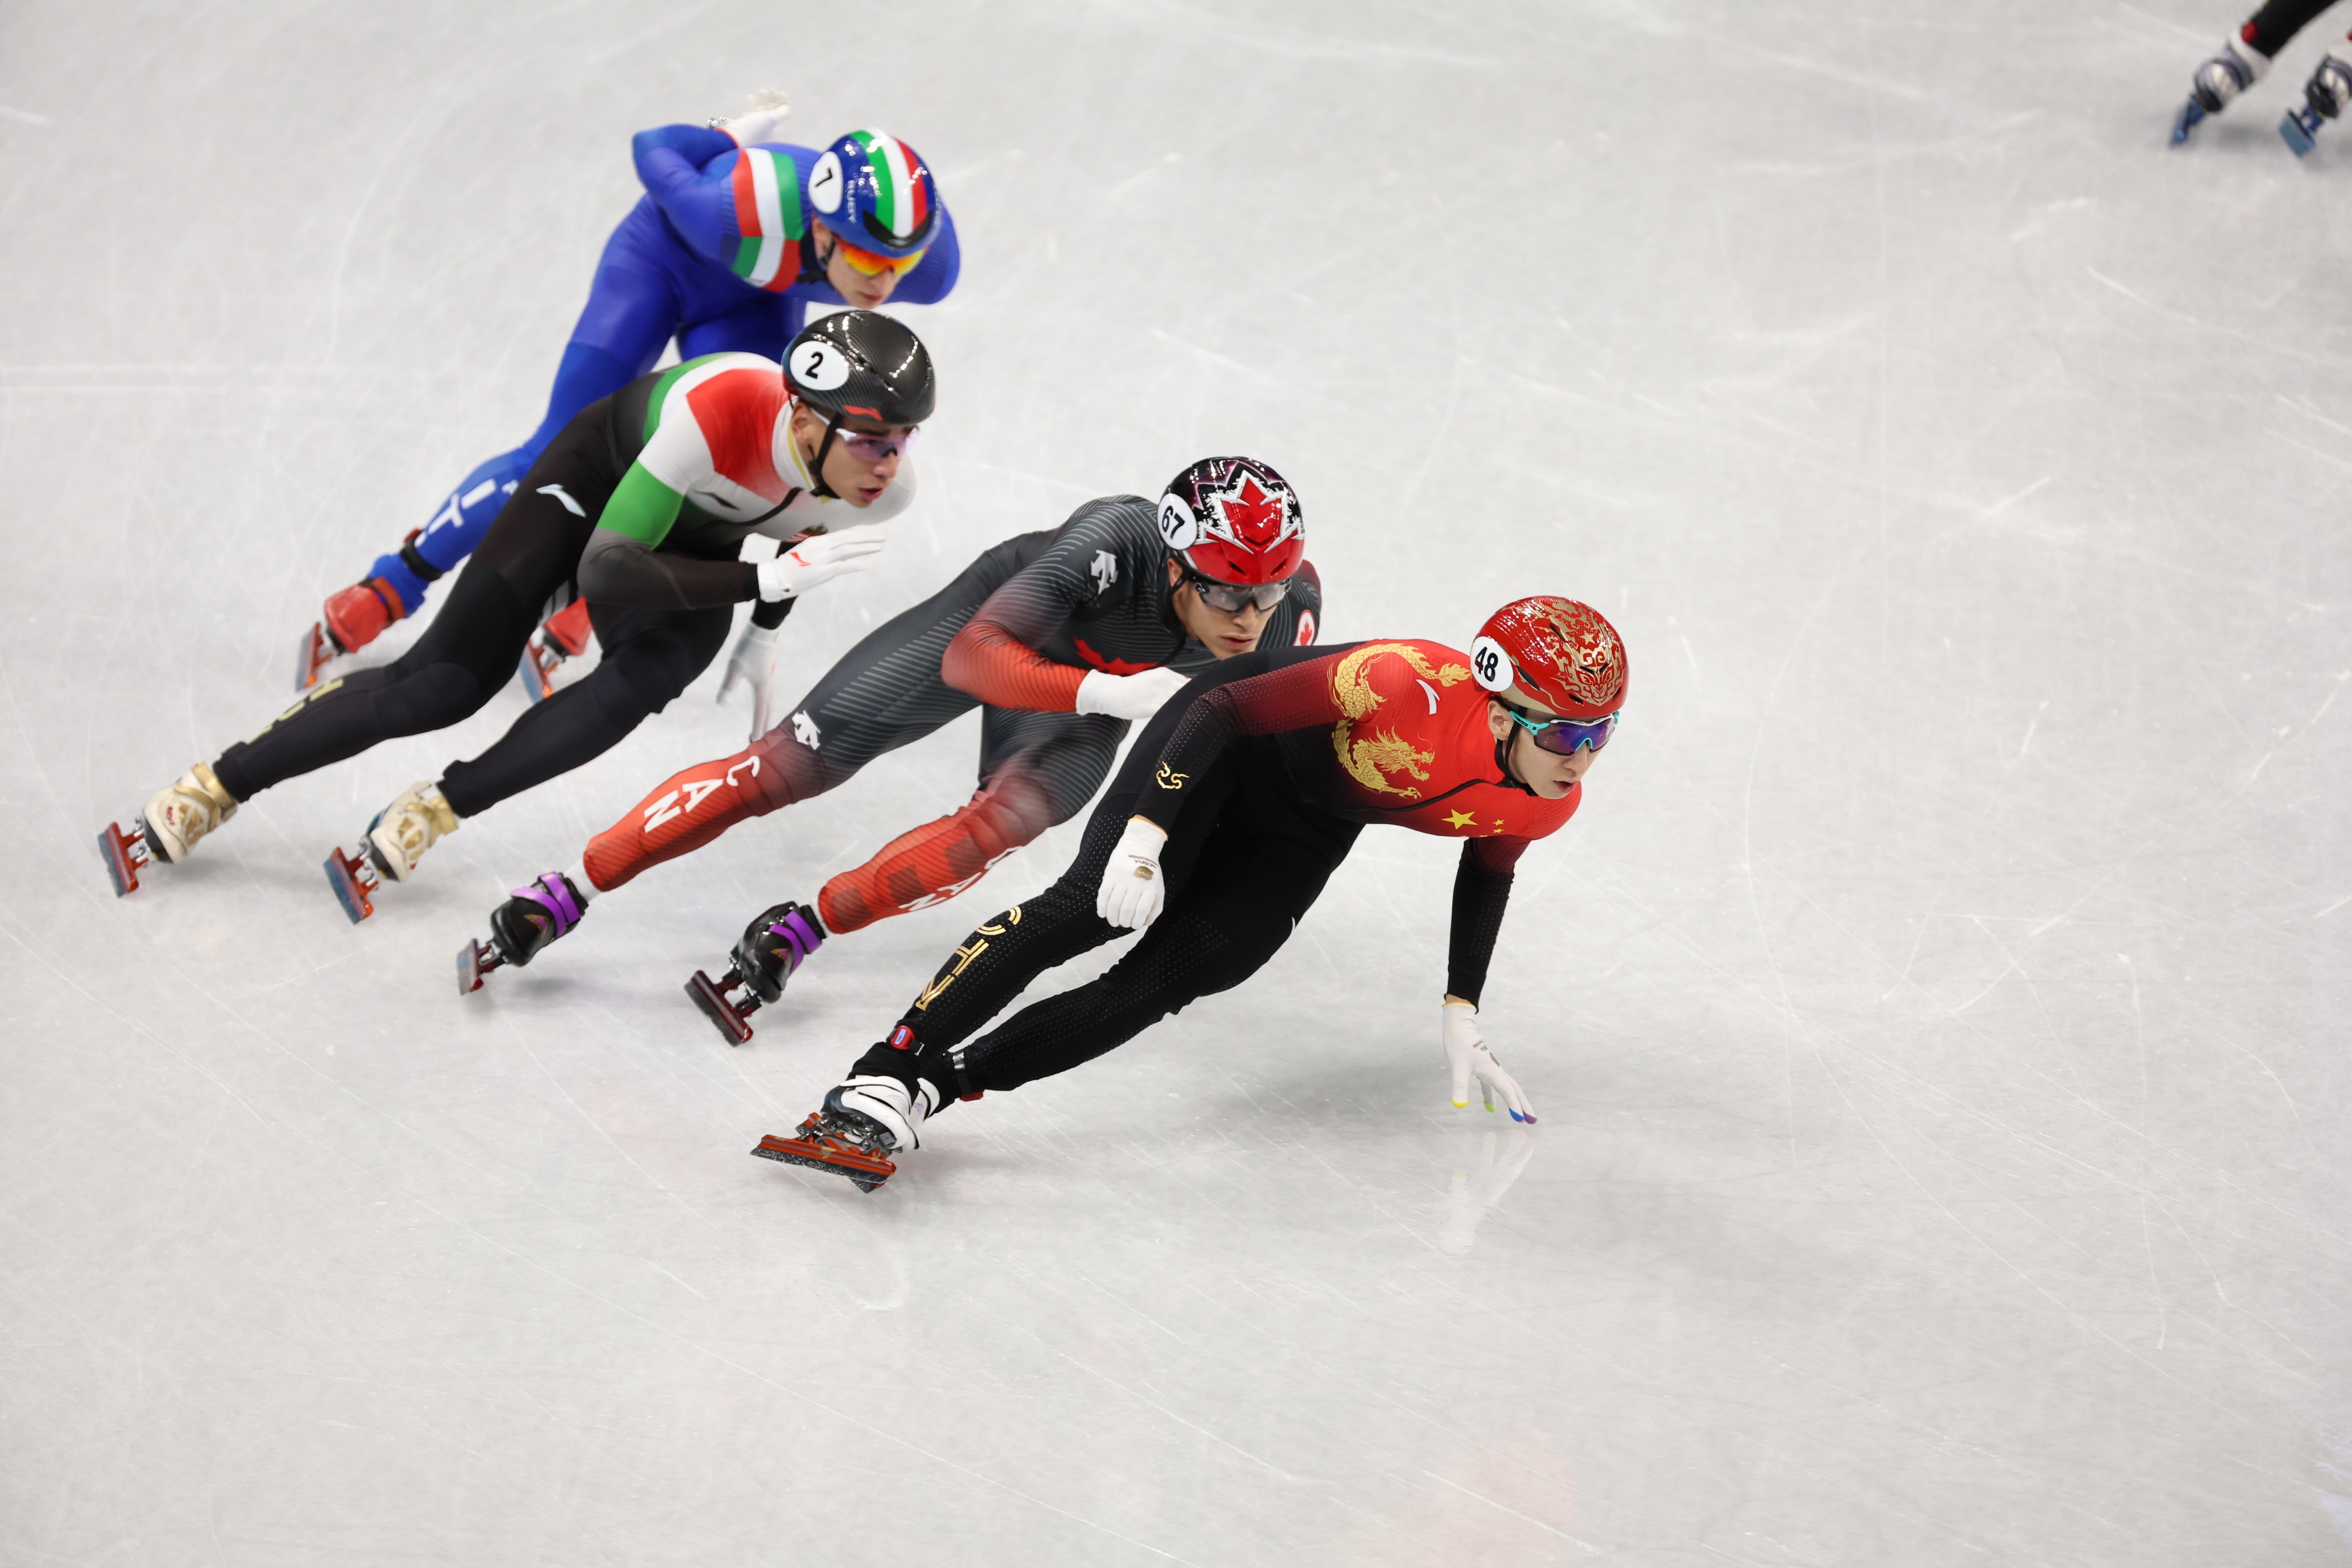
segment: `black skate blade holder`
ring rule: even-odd
[[[457,953],[457,978],[458,994],[462,996],[482,989],[484,975],[505,964],[506,961],[492,946],[478,941],[470,941]]]
[[[125,835],[117,823],[111,822],[98,836],[97,839],[118,899],[136,889],[140,885],[138,870],[152,863],[156,857],[145,835],[143,819],[139,833]]]
[[[742,974],[730,963],[725,978],[716,983],[704,972],[698,969],[683,989],[733,1047],[749,1042],[754,1036],[749,1019],[762,1005],[761,998],[746,985]],[[729,993],[742,989],[740,1001],[730,997]]]
[[[331,851],[322,865],[328,882],[352,923],[358,924],[373,913],[371,895],[381,888],[381,878],[363,852],[357,856],[346,855],[339,846]]]

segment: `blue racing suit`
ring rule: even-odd
[[[542,423],[520,446],[478,464],[445,499],[422,531],[375,562],[365,575],[396,594],[403,616],[419,610],[431,583],[474,551],[515,485],[547,445],[579,411],[650,371],[673,337],[682,358],[742,351],[780,361],[813,303],[845,304],[817,262],[806,183],[821,152],[776,142],[742,150],[726,131],[678,123],[640,132],[632,140],[635,166],[646,191],[606,242],[583,310],[563,353]],[[960,252],[952,219],[942,202],[928,253],[891,295],[894,302],[933,304],[950,293],[960,274]]]

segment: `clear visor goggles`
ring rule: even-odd
[[[1238,614],[1245,607],[1254,607],[1262,612],[1271,612],[1286,595],[1289,580],[1253,584],[1230,584],[1205,576],[1180,559],[1184,579],[1191,584],[1201,599],[1211,607],[1225,614]]]
[[[1541,721],[1531,719],[1507,702],[1502,706],[1518,726],[1529,731],[1538,748],[1560,755],[1570,755],[1586,747],[1596,752],[1605,747],[1621,716],[1615,712],[1598,720],[1555,719]]]
[[[903,458],[908,455],[919,431],[920,426],[903,426],[879,431],[858,430],[844,426],[836,427],[834,439],[860,462],[871,465],[877,464],[894,457]]]

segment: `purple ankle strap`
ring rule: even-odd
[[[796,908],[779,921],[771,923],[770,932],[784,939],[792,952],[791,972],[795,972],[822,943],[823,934],[803,910]]]
[[[547,873],[532,883],[512,890],[513,896],[528,899],[546,908],[556,921],[556,936],[566,934],[581,919],[582,912],[567,879],[559,873]]]

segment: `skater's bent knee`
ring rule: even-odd
[[[377,692],[377,710],[386,720],[385,735],[414,734],[443,729],[468,718],[487,703],[504,681],[486,681],[476,672],[461,665],[443,663],[413,671]]]

